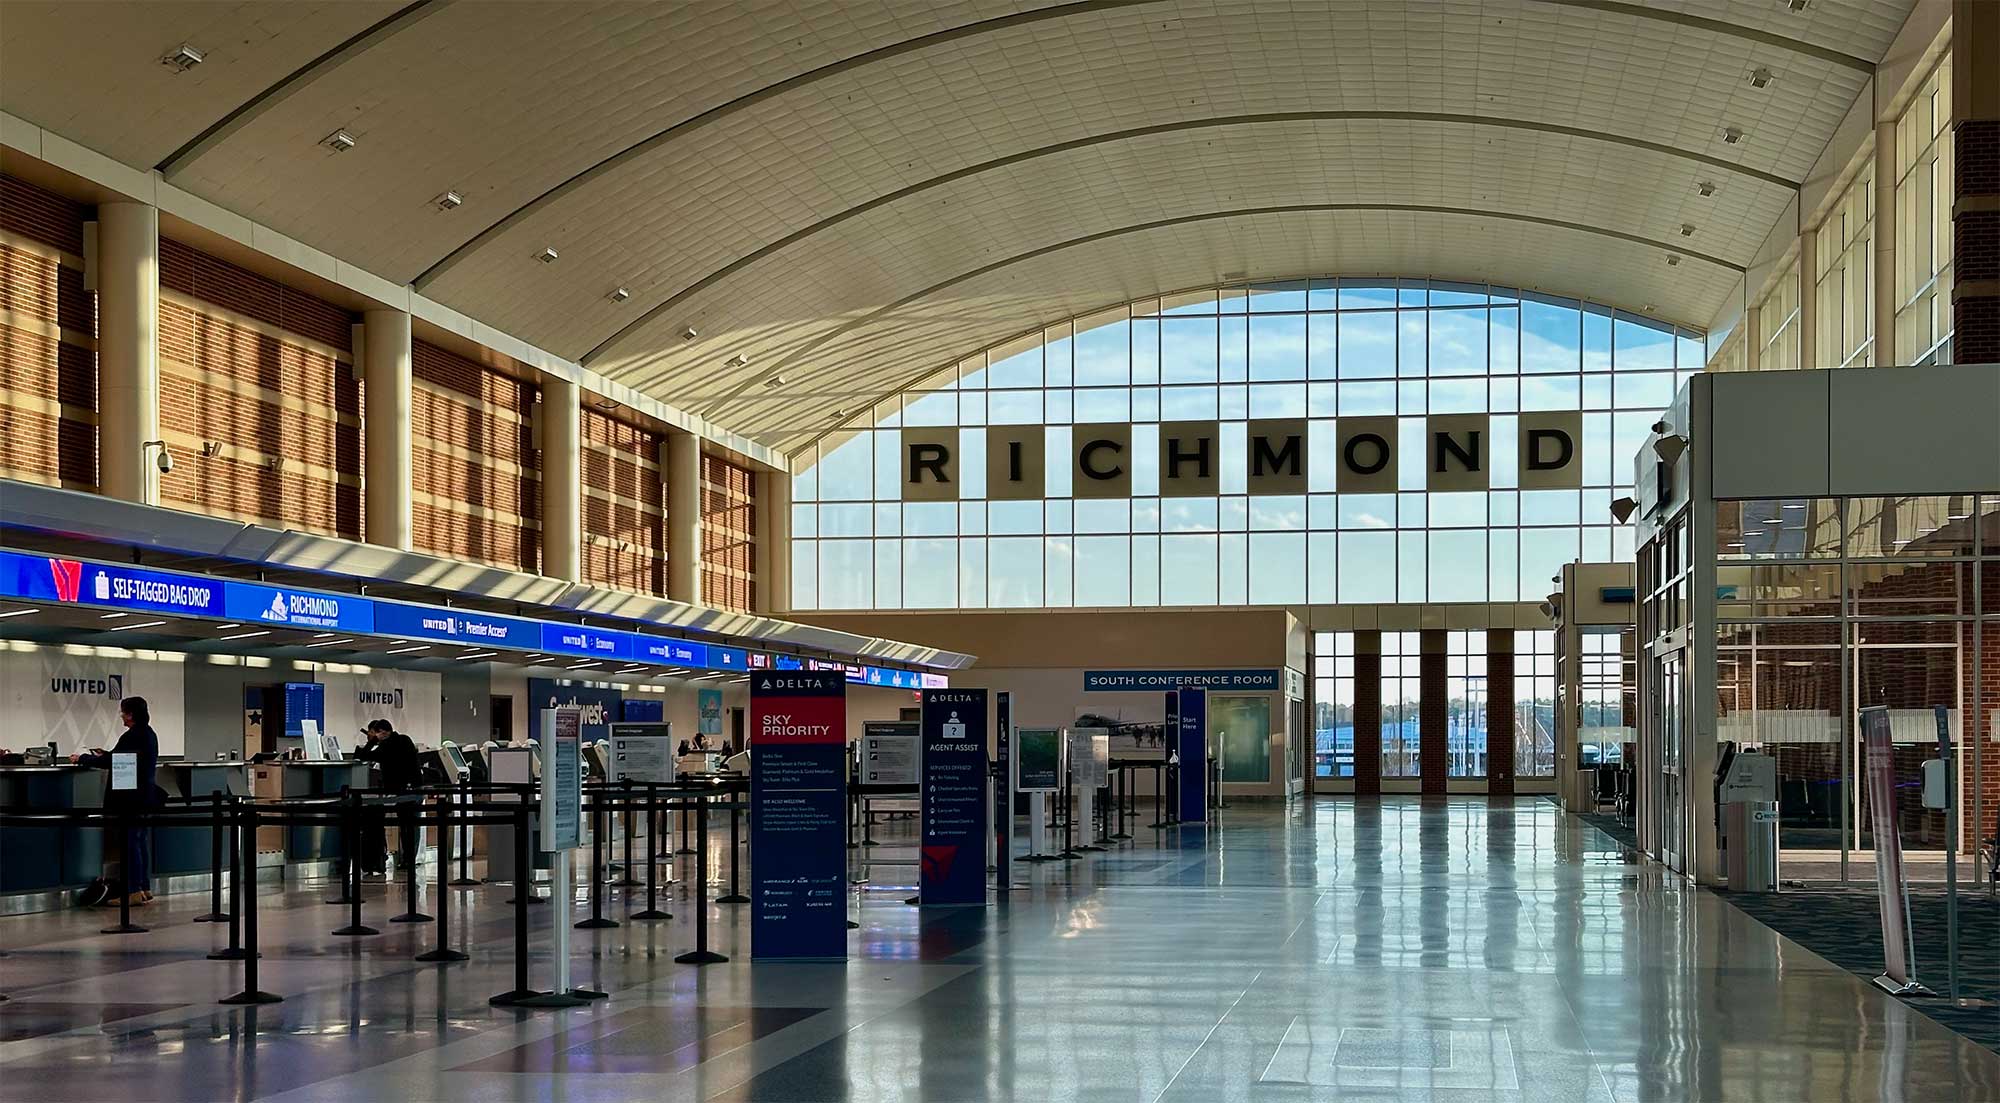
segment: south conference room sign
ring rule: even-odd
[[[1340,418],[1334,424],[1336,491],[1343,493],[1397,492],[1404,464],[1422,464],[1426,489],[1436,491],[1487,490],[1491,485],[1491,428],[1488,414],[1433,415],[1426,419],[1421,455],[1409,455],[1399,445],[1399,417],[1387,416]],[[1516,486],[1522,489],[1557,489],[1581,487],[1580,412],[1522,413],[1516,419]],[[1219,491],[1222,435],[1220,422],[1171,421],[1159,423],[1157,466],[1161,497],[1215,496]],[[1308,433],[1305,419],[1248,420],[1243,459],[1248,495],[1302,494],[1307,492]],[[1053,459],[1071,466],[1072,498],[1118,499],[1132,496],[1133,444],[1130,424],[1079,424],[1072,427],[1070,455]],[[1048,454],[1042,425],[985,428],[986,499],[1022,500],[1045,498]],[[905,501],[948,501],[960,498],[960,428],[906,428],[901,431],[901,498]]]

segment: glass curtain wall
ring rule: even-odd
[[[1806,367],[1866,367],[1873,362],[1873,293],[1872,289],[1874,173],[1872,159],[1862,167],[1817,231],[1815,287],[1817,296],[1816,347],[1818,363]]]
[[[1759,370],[1793,370],[1800,367],[1799,357],[1800,273],[1795,260],[1778,278],[1771,292],[1760,304],[1759,319]]]
[[[1382,716],[1381,777],[1386,778],[1417,778],[1421,776],[1420,761],[1421,728],[1420,711],[1420,632],[1385,632],[1381,632],[1381,698]]]
[[[1352,778],[1354,774],[1355,722],[1355,633],[1342,631],[1314,633],[1314,778]]]
[[[1556,708],[1557,678],[1556,633],[1552,630],[1520,630],[1515,633],[1514,675],[1515,745],[1515,771],[1517,777],[1553,777],[1555,773]]]
[[[1625,744],[1637,738],[1625,712],[1630,633],[1612,629],[1583,631],[1579,637],[1579,704],[1581,710],[1575,764],[1580,768],[1623,765]]]
[[[1889,708],[1899,833],[1905,848],[1918,853],[1942,849],[1944,815],[1920,806],[1921,762],[1937,754],[1935,708],[1946,708],[1961,777],[1988,775],[1988,783],[1967,785],[1965,823],[1990,824],[1990,776],[2000,769],[2000,710],[1978,705],[2000,691],[2000,656],[1991,648],[2000,611],[2000,497],[1958,496],[1731,501],[1717,504],[1718,576],[1716,607],[1718,739],[1762,748],[1777,758],[1780,781],[1780,843],[1797,876],[1813,880],[1838,876],[1843,852],[1873,848],[1872,816],[1863,779],[1868,764],[1855,717],[1864,706]],[[1938,876],[1919,859],[1911,876]]]
[[[1487,690],[1487,633],[1483,631],[1454,631],[1447,632],[1447,700],[1448,776],[1458,778],[1482,778],[1487,776],[1488,695]]]
[[[1495,286],[1422,280],[1321,279],[1186,293],[1127,305],[1034,332],[970,357],[809,447],[793,484],[793,592],[795,609],[926,609],[1513,601],[1536,596],[1562,562],[1630,558],[1631,530],[1612,526],[1607,506],[1628,478],[1630,459],[1678,385],[1703,365],[1702,335],[1602,306]],[[1489,412],[1493,485],[1487,492],[1426,492],[1423,463],[1400,463],[1398,493],[1336,494],[1334,442],[1339,417],[1397,416],[1400,452],[1419,455],[1428,416]],[[1519,490],[1515,432],[1520,412],[1580,411],[1582,490]],[[1276,416],[1308,419],[1307,494],[1249,496],[1245,491],[1246,421]],[[1067,462],[1073,424],[1131,423],[1133,496],[1126,500],[1074,499]],[[1159,497],[1158,424],[1173,420],[1221,421],[1219,492],[1211,497]],[[900,502],[899,430],[904,426],[960,426],[959,501]],[[1043,498],[1021,501],[987,500],[983,428],[995,425],[1041,425],[1048,458]]]
[[[1949,345],[1953,324],[1951,299],[1953,228],[1952,220],[1954,151],[1951,136],[1951,59],[1948,51],[1898,120],[1896,131],[1896,320],[1895,347],[1897,364],[1950,363]]]

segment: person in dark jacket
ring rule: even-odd
[[[383,792],[400,793],[417,789],[421,783],[421,757],[413,741],[406,735],[395,730],[387,719],[371,720],[363,732],[367,740],[355,750],[356,758],[371,763],[379,772],[379,787]],[[382,819],[371,817],[364,833],[361,858],[364,871],[377,874],[386,872],[386,828]],[[415,830],[411,815],[415,805],[399,807],[399,848],[403,862],[414,859]]]
[[[150,725],[149,705],[143,697],[124,698],[119,705],[124,730],[109,752],[99,751],[72,756],[78,764],[110,770],[114,755],[129,754],[136,757],[137,790],[106,789],[105,808],[110,813],[139,813],[162,806],[166,793],[153,782],[159,754],[159,738]],[[131,896],[131,904],[142,905],[150,901],[150,827],[134,823],[124,834],[120,893]],[[106,902],[116,904],[119,896],[115,894]]]

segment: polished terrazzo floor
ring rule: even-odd
[[[222,933],[190,922],[206,898],[147,908],[148,935],[100,937],[101,914],[0,918],[0,992],[0,1100],[89,1101],[898,1100],[1114,1100],[1935,1101],[2000,1099],[2000,1056],[1969,1043],[1707,893],[1691,893],[1544,800],[1322,798],[1308,808],[1231,807],[1219,828],[1142,833],[1135,845],[1075,862],[1016,868],[1029,884],[992,909],[923,911],[903,905],[914,871],[902,846],[873,848],[847,964],[749,965],[745,909],[714,907],[711,932],[732,963],[698,968],[671,960],[693,942],[692,907],[676,887],[671,921],[576,934],[575,978],[612,996],[581,1011],[493,1010],[486,997],[511,986],[504,885],[461,891],[453,925],[476,951],[472,962],[438,967],[408,960],[434,937],[427,926],[396,926],[365,940],[328,936],[345,919],[318,888],[265,898],[263,984],[286,1002],[252,1010],[213,1002],[240,986],[240,967],[204,959]],[[536,908],[536,945],[546,945],[547,908]]]

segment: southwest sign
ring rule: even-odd
[[[1394,416],[1348,417],[1335,420],[1336,490],[1343,493],[1388,493],[1397,491],[1401,466],[1420,463],[1425,473],[1425,489],[1437,491],[1485,490],[1491,486],[1491,430],[1489,414],[1428,416],[1420,455],[1405,455],[1398,445],[1401,419]],[[1070,456],[1050,459],[1042,426],[995,426],[986,429],[986,497],[994,501],[1045,498],[1045,474],[1051,461],[1070,467],[1073,498],[1118,499],[1131,497],[1133,460],[1132,426],[1125,424],[1079,424],[1072,427]],[[1580,412],[1526,412],[1516,416],[1517,485],[1524,490],[1581,487]],[[1157,467],[1161,497],[1213,496],[1218,492],[1223,434],[1221,422],[1169,421],[1158,424]],[[1248,420],[1242,457],[1248,495],[1306,493],[1309,437],[1305,419]],[[905,501],[952,501],[960,496],[958,428],[904,428],[901,432],[901,498]]]

